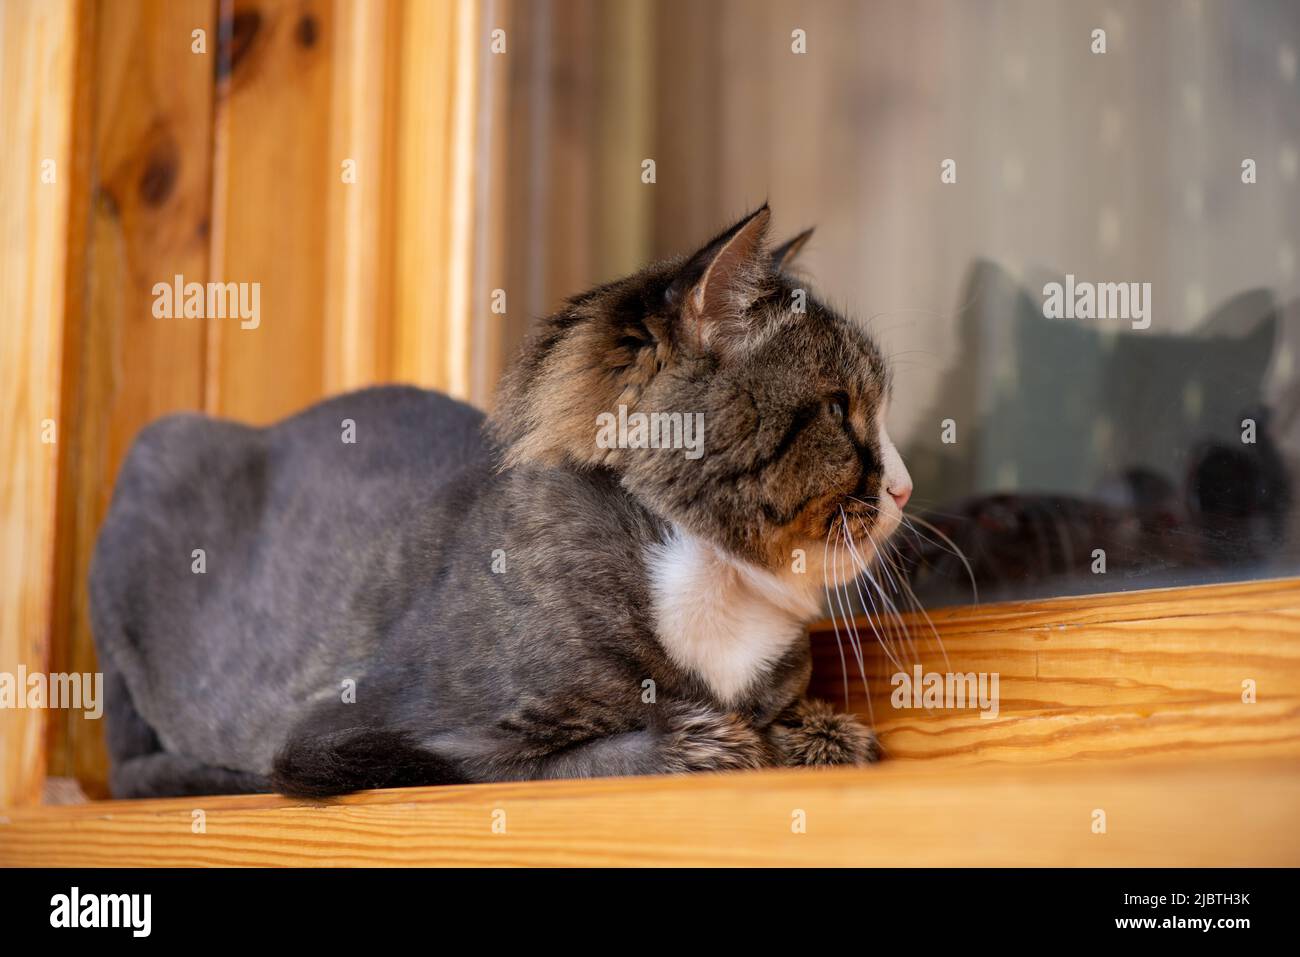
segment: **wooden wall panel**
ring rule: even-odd
[[[330,120],[330,155],[336,174],[326,183],[329,211],[324,327],[324,392],[331,394],[386,380],[392,365],[393,224],[396,200],[393,151],[399,89],[402,3],[382,0],[360,3],[343,0],[336,4]]]
[[[441,389],[462,398],[469,398],[469,330],[471,324],[474,234],[478,66],[488,43],[480,6],[467,0],[436,0],[430,3],[408,4],[403,10],[399,115],[395,156],[397,191],[393,379]]]
[[[57,456],[66,431],[60,404],[62,325],[65,273],[65,235],[72,170],[71,121],[75,86],[76,4],[73,0],[14,0],[0,5],[0,170],[0,398],[4,465],[0,482],[0,671],[14,676],[20,667],[43,672],[47,663],[54,555]],[[37,802],[44,774],[44,712],[0,708],[0,806]]]
[[[415,3],[348,0],[269,0],[233,4],[216,114],[213,274],[228,281],[262,282],[263,326],[253,331],[232,324],[211,325],[207,406],[210,411],[259,423],[274,420],[328,394],[381,381],[407,381],[483,402],[496,372],[473,374],[476,315],[487,304],[479,255],[491,256],[495,233],[482,225],[491,192],[484,193],[482,172],[494,161],[477,94],[486,74],[487,6],[470,0],[431,0]],[[342,165],[349,160],[355,182],[345,182]]]
[[[480,55],[477,84],[478,100],[474,148],[474,180],[473,245],[467,364],[468,400],[490,410],[505,362],[505,329],[510,303],[507,267],[508,239],[507,203],[511,171],[508,163],[510,100],[510,56],[492,53],[489,45],[487,54]],[[505,30],[507,36],[515,36],[515,13],[509,0],[482,0],[479,35],[489,44],[493,30]],[[507,290],[506,314],[494,310],[494,296],[497,289]]]
[[[74,269],[69,281],[64,390],[65,439],[60,448],[59,545],[51,670],[95,672],[96,662],[88,617],[87,576],[96,533],[109,504],[116,473],[139,428],[163,414],[203,407],[206,329],[204,320],[154,316],[155,283],[207,282],[211,191],[211,112],[216,24],[213,0],[143,0],[126,4],[102,0],[84,4],[82,27],[91,39],[80,67],[88,101],[79,110],[77,150],[83,169],[75,184],[68,244]],[[50,713],[50,774],[77,777],[91,794],[104,794],[107,769],[100,724],[74,711]],[[195,29],[205,31],[206,53],[193,51]]]
[[[320,397],[324,389],[327,237],[331,190],[339,184],[339,162],[330,150],[331,58],[336,44],[334,6],[326,0],[223,0],[214,125],[214,173],[211,274],[214,281],[260,284],[260,324],[247,330],[234,320],[207,321],[209,343],[206,409],[212,413],[262,425],[298,410]]]
[[[402,197],[396,211],[397,244],[395,249],[394,328],[393,376],[398,380],[429,386],[444,379],[439,343],[445,340],[445,317],[440,309],[446,278],[439,265],[446,260],[448,239],[445,232],[428,225],[445,221],[449,177],[448,158],[443,147],[450,133],[452,118],[450,96],[454,86],[454,63],[448,56],[421,56],[421,50],[448,51],[454,22],[454,5],[450,2],[407,5],[402,12],[400,93],[396,164],[397,192]]]

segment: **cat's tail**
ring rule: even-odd
[[[275,791],[294,797],[321,798],[366,789],[423,786],[467,782],[450,763],[418,745],[414,735],[402,731],[361,726],[314,733],[304,728],[295,730],[274,759],[270,782]]]

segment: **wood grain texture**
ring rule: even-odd
[[[896,759],[923,759],[965,764],[998,761],[1038,763],[1081,759],[1164,758],[1185,759],[1300,754],[1300,580],[1279,580],[947,609],[930,614],[949,663],[923,620],[906,618],[917,651],[900,644],[896,656],[908,671],[919,659],[925,672],[999,673],[1000,709],[997,719],[982,719],[976,709],[895,709],[891,703],[891,678],[896,672],[865,618],[858,620],[870,690],[870,705],[851,653],[846,650],[849,664],[848,708],[874,720],[887,754]],[[813,693],[839,705],[844,703],[844,674],[833,629],[825,622],[811,629],[815,664]],[[1255,682],[1256,704],[1243,702],[1243,681]]]
[[[325,305],[329,196],[339,181],[339,164],[331,150],[331,63],[336,43],[334,5],[324,0],[241,0],[223,8],[214,119],[214,183],[211,276],[214,281],[261,283],[260,326],[245,330],[236,320],[207,321],[209,347],[206,411],[256,424],[271,423],[308,405],[322,396],[325,372]]]
[[[577,866],[581,865],[1174,866],[1300,865],[1300,761],[1281,760],[1118,767],[1091,762],[1070,767],[950,769],[899,763],[866,769],[784,771],[370,792],[315,806],[272,796],[129,802],[0,812],[0,865],[80,866],[397,865]],[[1106,833],[1093,833],[1095,810],[1105,812]],[[203,812],[204,833],[193,833],[197,810]],[[494,814],[506,831],[493,833]],[[806,832],[794,831],[801,814]]]
[[[335,174],[327,181],[329,212],[324,329],[324,391],[330,395],[383,381],[391,375],[392,347],[393,220],[395,216],[394,143],[400,90],[401,4],[387,0],[340,0],[336,4],[330,118],[330,154]]]
[[[18,0],[0,5],[0,171],[0,339],[0,411],[3,415],[3,477],[0,481],[0,671],[45,670],[52,613],[57,463],[63,423],[60,388],[69,186],[72,180],[71,117],[75,93],[76,5],[72,0]],[[44,774],[44,714],[39,711],[0,709],[0,805],[37,802]]]
[[[507,254],[509,239],[508,203],[511,177],[509,163],[509,119],[511,114],[509,95],[510,55],[492,53],[489,45],[487,54],[479,56],[477,127],[474,146],[476,174],[474,178],[475,201],[470,313],[469,318],[468,401],[486,410],[493,406],[497,384],[511,356],[504,351],[505,316],[500,313],[495,297],[497,289],[507,291],[507,315],[513,292],[507,288]],[[489,44],[494,31],[503,29],[508,37],[515,33],[512,0],[481,0],[480,32]]]
[[[475,234],[476,154],[479,64],[488,43],[479,5],[463,0],[432,0],[402,7],[400,101],[396,135],[396,182],[400,201],[396,210],[393,375],[397,380],[440,389],[460,398],[469,398],[471,379],[469,337],[472,324]]]

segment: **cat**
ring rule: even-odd
[[[117,797],[268,791],[312,798],[379,787],[871,762],[880,752],[874,736],[856,717],[804,697],[811,666],[805,622],[820,615],[823,588],[861,570],[900,523],[912,482],[884,426],[891,379],[881,351],[865,332],[812,297],[787,271],[808,233],[769,250],[766,204],[695,251],[578,295],[541,323],[504,379],[492,418],[437,392],[390,385],[334,397],[266,429],[186,413],[161,419],[142,430],[123,465],[93,559],[90,584],[93,630],[106,680],[110,788]],[[703,414],[703,454],[596,443],[597,422],[621,407],[639,412]]]

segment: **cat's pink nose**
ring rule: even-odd
[[[890,487],[888,491],[900,510],[903,509],[909,500],[913,490],[913,487],[910,482],[905,482]]]

